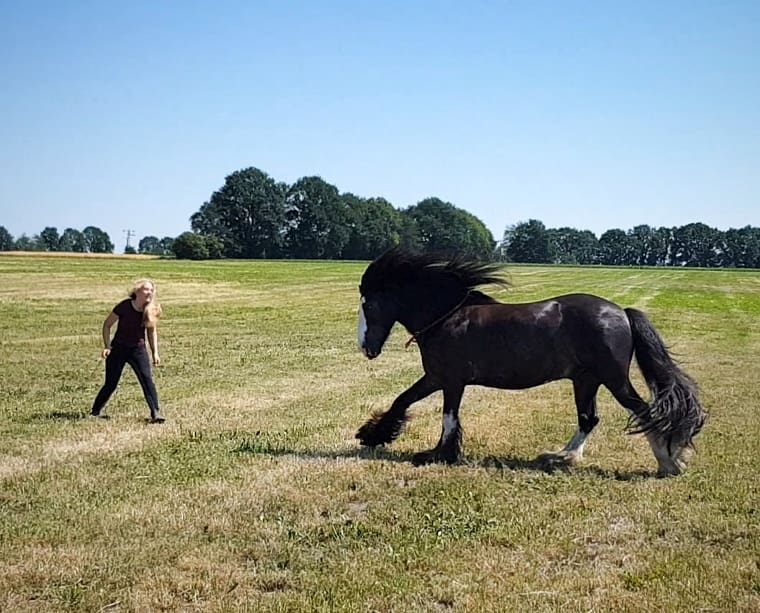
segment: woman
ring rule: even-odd
[[[102,409],[116,388],[125,364],[129,364],[137,376],[150,410],[150,423],[163,423],[165,419],[160,412],[157,393],[151,374],[151,368],[145,345],[146,330],[154,365],[160,365],[156,325],[162,309],[156,300],[156,288],[150,279],[138,279],[134,284],[128,298],[116,305],[104,322],[102,332],[104,346],[102,357],[106,359],[105,382],[93,404],[91,414],[100,418]],[[118,322],[117,329],[112,341],[110,333],[112,326]]]

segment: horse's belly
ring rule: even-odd
[[[524,389],[538,386],[548,382],[567,377],[569,375],[560,370],[555,369],[547,370],[539,369],[528,371],[522,369],[512,370],[506,369],[501,372],[475,372],[469,384],[505,389]]]
[[[465,385],[480,385],[505,389],[524,389],[571,376],[576,365],[575,352],[568,349],[561,332],[561,321],[547,320],[539,324],[513,320],[485,321],[464,317],[453,321],[444,334],[427,342],[421,349],[426,372],[443,382],[456,380]]]
[[[498,351],[487,355],[460,353],[459,365],[458,369],[465,385],[480,385],[504,389],[526,389],[559,379],[570,377],[573,372],[573,364],[554,352],[534,351]],[[453,373],[450,362],[445,368],[450,378]]]

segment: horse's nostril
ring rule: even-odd
[[[373,359],[377,357],[379,355],[379,351],[375,351],[370,349],[366,347],[361,347],[362,351],[365,356],[369,359]]]

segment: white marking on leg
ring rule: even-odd
[[[358,344],[361,351],[366,353],[364,347],[367,329],[366,318],[364,312],[363,305],[366,299],[362,295],[358,311]]]
[[[444,442],[446,441],[455,433],[458,426],[458,421],[453,415],[449,413],[445,413],[443,416],[443,431],[442,438]]]
[[[662,476],[671,475],[679,475],[685,468],[686,464],[679,456],[672,457],[668,451],[668,447],[665,441],[658,435],[654,433],[648,433],[646,437],[658,462],[658,475]]]
[[[586,441],[589,435],[578,428],[567,444],[561,452],[571,457],[576,461],[580,461],[583,456],[583,452]]]

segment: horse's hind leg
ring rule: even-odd
[[[582,460],[584,448],[587,439],[599,421],[597,412],[596,397],[600,383],[594,380],[580,379],[573,381],[574,393],[578,422],[578,428],[563,449],[558,452],[550,452],[542,454],[539,458],[544,462],[574,465]]]
[[[686,466],[688,450],[682,448],[671,450],[669,442],[654,432],[649,432],[645,434],[658,463],[657,476],[679,475]],[[647,402],[642,399],[629,380],[627,378],[622,384],[615,386],[606,385],[618,402],[622,405],[631,413],[633,422],[637,422],[637,416],[648,413],[650,408]]]
[[[410,405],[422,399],[439,390],[440,386],[433,384],[428,376],[423,376],[395,399],[390,408],[386,412],[373,414],[369,420],[358,429],[356,436],[364,446],[374,446],[386,444],[392,442],[400,433],[406,420],[406,413]]]
[[[462,433],[458,415],[464,387],[444,388],[443,422],[441,436],[437,445],[431,450],[414,454],[412,461],[415,466],[436,462],[455,463],[459,458],[461,447],[461,439]]]

